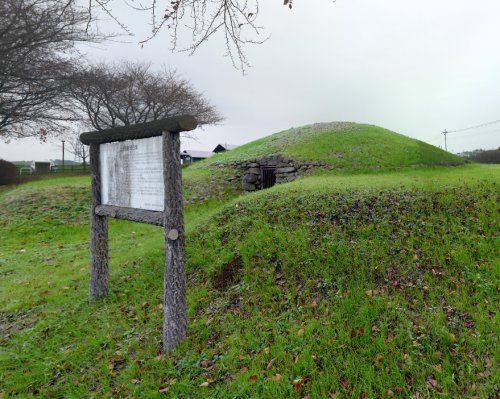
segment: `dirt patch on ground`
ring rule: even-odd
[[[30,311],[25,312],[21,311],[11,313],[13,312],[0,312],[0,342],[6,342],[12,335],[21,331],[24,329],[29,328],[35,325],[37,321],[37,318],[34,312]]]
[[[213,280],[213,284],[214,288],[220,291],[224,290],[228,287],[234,284],[238,281],[240,276],[240,272],[243,267],[243,262],[241,256],[237,255],[229,262],[224,265],[221,269],[215,276]]]

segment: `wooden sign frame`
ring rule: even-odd
[[[91,216],[91,267],[89,293],[90,301],[106,297],[109,290],[108,217],[128,220],[156,225],[164,227],[165,242],[164,251],[165,251],[163,345],[163,350],[172,350],[185,338],[187,330],[186,286],[184,266],[185,256],[185,245],[180,147],[180,132],[194,130],[198,124],[194,116],[184,115],[135,125],[119,127],[81,134],[80,139],[82,143],[90,146],[90,160],[92,195]],[[113,142],[162,136],[164,195],[164,212],[101,204],[101,178],[100,145]]]

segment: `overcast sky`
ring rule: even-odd
[[[170,67],[176,69],[217,106],[226,119],[222,126],[208,127],[197,132],[198,141],[184,140],[183,148],[210,150],[218,143],[242,144],[284,129],[317,122],[336,121],[350,121],[373,124],[440,146],[444,145],[442,131],[459,129],[500,119],[500,54],[498,50],[500,34],[500,1],[496,0],[319,0],[295,0],[293,10],[284,7],[281,0],[261,0],[259,22],[271,37],[266,43],[248,48],[248,56],[253,66],[244,77],[225,56],[222,38],[214,38],[193,56],[182,53],[171,53],[167,35],[163,34],[142,48],[136,43],[148,34],[148,16],[135,13],[120,0],[115,0],[114,12],[137,34],[132,38],[125,37],[120,41],[83,48],[89,58],[95,61],[114,61],[127,60],[151,62],[155,68]],[[60,158],[60,148],[54,143],[40,144],[32,139],[6,143],[0,142],[0,157],[9,160],[38,160]],[[494,148],[500,146],[500,123],[489,127],[448,135],[448,149],[453,152],[482,148]],[[117,30],[109,20],[104,26]]]

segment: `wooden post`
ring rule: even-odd
[[[165,203],[164,210],[165,254],[164,297],[163,350],[169,351],[175,348],[186,336],[187,328],[186,289],[184,262],[185,241],[184,232],[182,186],[181,173],[180,144],[179,133],[163,131],[163,173],[165,194],[164,199]]]
[[[172,350],[185,338],[187,331],[186,280],[184,269],[185,246],[180,148],[180,132],[194,130],[197,125],[196,119],[188,114],[134,125],[116,127],[99,131],[82,133],[79,140],[84,144],[90,145],[89,154],[92,185],[91,232],[91,273],[89,294],[91,300],[108,296],[109,273],[108,258],[108,217],[123,219],[164,226],[165,242],[164,307],[163,340],[163,350],[168,351]],[[163,175],[164,185],[164,212],[102,203],[101,192],[100,144],[152,138],[162,136]],[[111,167],[121,161],[114,159],[104,167]]]
[[[108,223],[107,216],[100,216],[96,214],[96,207],[101,205],[101,186],[100,163],[100,155],[99,144],[90,144],[90,159],[91,175],[92,195],[91,218],[91,271],[89,293],[90,300],[93,300],[108,296],[109,273],[108,258]]]

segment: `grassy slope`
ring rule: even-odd
[[[221,153],[195,165],[195,168],[202,168],[215,163],[222,163],[245,160],[275,153],[281,153],[297,160],[321,161],[335,168],[346,170],[368,170],[382,168],[430,165],[451,165],[465,163],[462,159],[428,144],[387,130],[376,126],[341,122],[333,122],[310,125],[291,129],[271,135],[244,145],[225,153]]]
[[[159,228],[120,221],[110,221],[112,292],[108,301],[87,304],[89,226],[87,216],[89,194],[87,178],[71,178],[32,183],[0,194],[0,275],[0,329],[0,393],[52,397],[106,396],[157,397],[160,393],[172,397],[316,397],[388,397],[391,393],[402,398],[419,392],[420,397],[494,397],[497,382],[495,361],[498,327],[498,247],[494,237],[498,234],[498,167],[470,165],[458,168],[443,168],[351,176],[318,176],[239,198],[223,206],[221,200],[187,208],[188,300],[191,325],[187,341],[169,357],[160,356],[162,279],[162,234]]]
[[[222,165],[237,161],[245,161],[276,153],[280,153],[295,160],[310,161],[320,161],[329,166],[336,174],[375,173],[426,166],[430,167],[435,166],[460,165],[466,163],[465,160],[428,144],[376,126],[342,122],[332,122],[309,125],[280,132],[254,141],[227,152],[221,153],[184,169],[185,181],[185,195],[189,202],[203,202],[207,197],[220,202],[236,194],[226,179],[234,171],[229,167],[219,168],[214,165]],[[329,174],[333,172],[316,169],[307,174]]]

